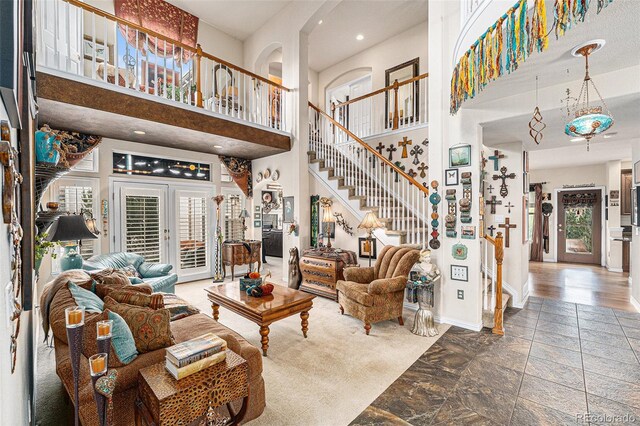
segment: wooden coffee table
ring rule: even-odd
[[[252,297],[247,295],[245,291],[241,291],[238,281],[210,286],[206,290],[208,298],[212,302],[213,316],[217,322],[219,315],[219,307],[222,306],[259,325],[263,356],[267,356],[269,337],[269,325],[274,322],[299,313],[301,318],[302,331],[305,338],[307,337],[309,311],[313,305],[313,300],[316,296],[300,291],[277,285],[274,285],[274,289],[271,295],[260,297]]]

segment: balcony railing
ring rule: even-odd
[[[400,82],[396,80],[391,85],[341,103],[332,103],[331,108],[331,117],[350,131],[362,138],[380,134],[400,129],[406,129],[416,126],[427,124],[427,104],[428,72],[416,77]]]
[[[202,51],[200,45],[192,47],[77,0],[39,0],[37,7],[37,62],[39,66],[102,82],[117,88],[134,91],[166,100],[203,108],[214,113],[278,130],[289,131],[286,115],[287,101],[289,89],[277,83]]]

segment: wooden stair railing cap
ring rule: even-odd
[[[349,100],[347,101],[335,104],[335,108],[342,107],[351,104],[387,91],[393,90],[401,86],[412,83],[421,79],[427,78],[429,74],[425,73],[409,79],[398,83],[396,79],[391,85],[382,88]]]
[[[400,175],[414,185],[427,195],[429,190],[386,158],[380,154],[373,148],[335,120],[326,113],[310,102],[309,101],[309,106],[320,114],[326,117],[330,122],[356,141],[364,148],[382,161]]]

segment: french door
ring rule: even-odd
[[[143,255],[148,262],[172,264],[181,281],[192,280],[210,277],[213,254],[213,224],[211,200],[213,189],[179,185],[135,183],[129,182],[114,182],[114,222],[116,232],[113,239],[114,251],[127,251]]]
[[[601,215],[601,189],[591,189],[589,190],[575,190],[558,192],[557,204],[558,208],[558,252],[557,261],[562,262],[596,264],[601,265],[602,220]]]

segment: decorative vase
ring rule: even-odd
[[[56,140],[55,136],[43,131],[35,131],[36,159],[37,163],[44,163],[57,164],[59,160],[59,152],[55,148],[60,146],[60,141]]]
[[[64,246],[64,254],[60,260],[60,266],[62,271],[66,271],[72,269],[82,269],[82,265],[83,261],[78,251],[78,246],[75,244]]]

